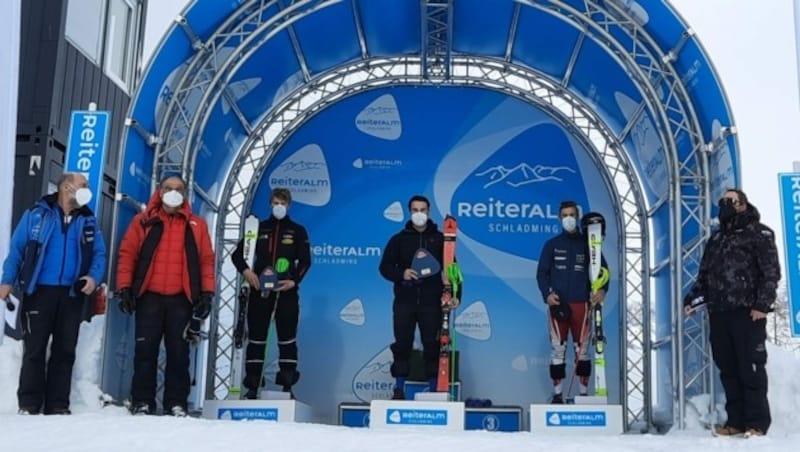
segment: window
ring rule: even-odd
[[[103,69],[107,76],[126,91],[132,87],[137,41],[137,31],[140,26],[140,0],[68,0],[65,33],[66,38],[90,60]]]
[[[68,2],[65,29],[65,34],[69,41],[85,54],[88,58],[97,64],[100,63],[103,39],[104,11],[105,0],[69,0]]]
[[[106,34],[104,64],[105,71],[111,78],[127,87],[132,75],[133,52],[134,46],[135,14],[134,16],[135,6],[130,0],[109,0],[106,27]]]

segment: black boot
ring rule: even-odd
[[[141,402],[137,403],[131,404],[130,411],[132,415],[147,415],[152,413],[150,406],[146,403]]]
[[[403,390],[399,388],[394,388],[392,398],[392,400],[406,400],[405,395]]]
[[[553,395],[550,403],[553,404],[564,404],[563,395],[560,393],[558,393]]]
[[[283,392],[289,393],[290,397],[290,399],[294,400],[295,398],[295,397],[291,388],[291,386],[288,386],[284,385],[282,389]]]
[[[258,389],[250,388],[249,387],[245,393],[244,393],[242,397],[243,399],[252,400],[258,399],[259,395],[258,393]]]

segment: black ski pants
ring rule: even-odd
[[[420,334],[423,347],[423,355],[426,377],[430,379],[438,375],[438,367],[439,347],[438,336],[442,320],[441,302],[437,299],[431,303],[400,302],[395,301],[393,305],[393,326],[395,342],[391,346],[393,357],[393,363],[391,367],[391,373],[393,377],[407,377],[410,371],[410,359],[416,326],[419,325]]]
[[[19,407],[33,413],[41,412],[43,406],[45,414],[57,413],[69,409],[72,373],[83,308],[83,298],[74,298],[69,296],[70,287],[54,286],[38,286],[34,293],[24,297],[20,311],[23,334],[23,352],[22,363],[17,394]],[[46,359],[47,349],[51,336],[50,357]]]
[[[757,428],[766,434],[771,422],[770,411],[767,396],[767,376],[765,366],[767,359],[767,352],[765,346],[766,336],[766,319],[752,320],[749,309],[739,309],[732,311],[710,313],[710,341],[714,361],[720,372],[720,377],[726,396],[727,425],[742,430]]]
[[[176,405],[186,409],[190,387],[189,364],[189,344],[183,338],[183,331],[191,318],[192,306],[184,294],[166,296],[146,291],[137,301],[135,321],[134,371],[131,389],[131,396],[134,406],[143,403],[149,405],[151,414],[155,412],[156,402],[158,361],[160,345],[163,338],[166,354],[166,366],[164,376],[163,408],[166,412]]]
[[[262,384],[262,379],[269,326],[274,315],[278,342],[279,357],[278,362],[279,368],[275,383],[285,388],[289,388],[299,380],[300,375],[297,369],[298,359],[297,338],[296,340],[299,315],[299,298],[298,291],[293,289],[285,292],[271,292],[265,297],[258,291],[252,291],[250,296],[247,315],[248,339],[246,350],[245,377],[243,384],[248,389],[258,389]]]

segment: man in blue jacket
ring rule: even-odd
[[[592,296],[590,286],[588,241],[578,227],[578,205],[572,201],[565,201],[560,204],[559,217],[563,229],[562,233],[548,240],[543,247],[537,269],[537,283],[543,298],[549,307],[548,321],[551,343],[550,375],[554,386],[554,394],[551,403],[564,403],[562,382],[566,376],[566,353],[568,335],[571,331],[577,360],[575,373],[579,378],[579,395],[587,395],[591,366],[588,354],[589,316],[589,304],[602,303],[607,289],[608,282]],[[608,268],[604,257],[601,266]]]
[[[24,213],[13,234],[0,281],[0,298],[6,298],[14,287],[22,292],[23,298],[20,313],[22,317],[24,351],[17,395],[20,414],[69,414],[69,399],[72,373],[80,323],[82,319],[85,297],[91,294],[102,280],[106,266],[106,250],[102,235],[93,212],[86,206],[92,195],[85,176],[67,173],[59,180],[57,192],[43,197]],[[50,358],[46,360],[48,343],[52,335]]]

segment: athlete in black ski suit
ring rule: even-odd
[[[247,399],[257,399],[263,382],[264,360],[270,321],[274,315],[278,342],[279,360],[275,383],[294,396],[291,387],[299,381],[297,335],[300,306],[299,286],[311,266],[311,254],[307,230],[300,224],[290,219],[287,213],[291,203],[291,191],[283,188],[274,188],[271,196],[272,216],[260,222],[255,249],[255,261],[252,269],[248,266],[244,254],[244,241],[240,240],[231,256],[232,262],[253,288],[259,286],[258,276],[268,267],[274,267],[280,257],[289,261],[289,268],[280,278],[280,287],[266,293],[256,290],[251,291],[247,311],[248,344],[246,350],[245,376],[243,384],[247,390],[243,397]]]
[[[773,230],[760,222],[760,216],[756,207],[748,203],[746,195],[738,190],[727,190],[720,202],[720,229],[711,236],[704,251],[696,282],[683,300],[687,314],[694,312],[690,304],[702,296],[709,313],[710,325],[710,336],[713,358],[719,370],[726,397],[727,423],[716,430],[716,434],[727,435],[747,432],[751,435],[764,435],[770,427],[771,419],[767,397],[766,350],[766,314],[773,310],[780,270]]]

